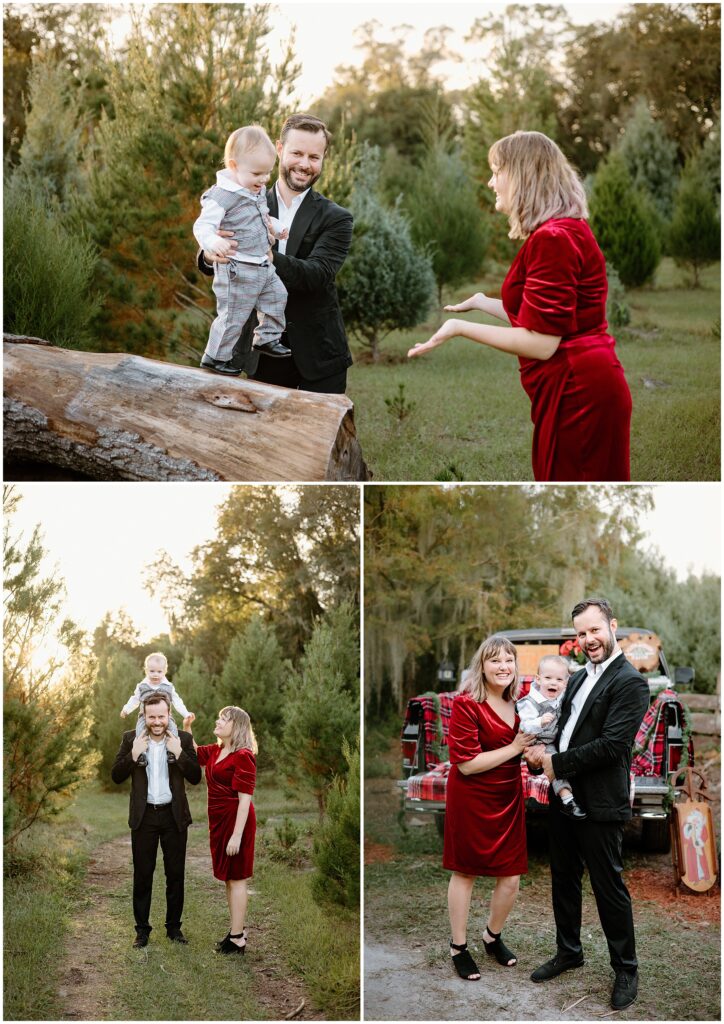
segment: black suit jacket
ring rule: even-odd
[[[281,339],[292,351],[292,357],[302,377],[309,380],[320,379],[340,372],[351,365],[352,361],[338,299],[335,278],[348,254],[352,240],[353,218],[351,213],[310,188],[295,215],[284,254],[278,252],[278,244],[274,245],[274,265],[277,273],[288,292],[286,311],[286,329]],[[257,316],[253,311],[234,350],[232,362],[251,375],[257,370],[259,356],[250,349]],[[274,186],[266,192],[270,215],[278,217],[277,191]],[[208,267],[199,251],[198,260],[199,270],[208,275],[213,275],[213,268]]]
[[[191,734],[184,731],[178,731],[182,749],[177,761],[169,765],[169,783],[172,795],[172,812],[179,832],[185,830],[192,820],[186,794],[184,780],[197,785],[201,778],[201,772]],[[146,768],[135,763],[131,756],[131,750],[136,737],[135,730],[124,732],[121,745],[111,770],[111,775],[114,782],[120,784],[130,776],[131,780],[129,815],[129,826],[133,831],[140,826],[146,808],[148,791],[148,781]]]
[[[552,755],[553,770],[557,778],[569,779],[575,798],[583,807],[592,821],[623,821],[631,818],[629,795],[632,745],[649,703],[649,691],[647,682],[622,653],[606,669],[587,698],[572,734],[568,749]],[[561,707],[561,714],[556,742],[570,716],[572,699],[588,675],[584,669],[570,678]]]

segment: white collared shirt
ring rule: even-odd
[[[610,664],[623,652],[617,644],[612,654],[607,660],[599,664],[595,664],[589,661],[585,666],[587,677],[577,691],[571,702],[571,713],[561,734],[558,746],[559,753],[567,750],[574,730],[583,707],[592,690]]]
[[[156,741],[149,739],[147,751],[147,770],[148,786],[147,802],[154,804],[166,804],[171,802],[172,796],[169,781],[168,764],[166,754],[166,740]]]
[[[205,194],[201,201],[201,212],[193,226],[193,233],[201,248],[210,252],[216,252],[216,241],[225,241],[217,233],[226,214],[226,209]],[[266,199],[266,188],[262,189],[260,193],[254,192],[241,186],[227,170],[221,170],[217,172],[216,186],[233,194],[240,194],[247,197],[264,211],[268,210]],[[242,262],[263,264],[268,260],[267,254],[253,254],[235,251],[230,254],[229,259]],[[276,236],[283,228],[278,219],[270,216],[269,219]]]
[[[301,204],[310,189],[296,195],[289,207],[287,207],[282,197],[277,182],[275,189],[278,202],[278,219],[282,229],[286,227],[291,232],[292,223]],[[278,252],[285,254],[288,238],[278,240]]]

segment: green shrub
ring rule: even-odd
[[[91,340],[87,326],[101,304],[98,298],[90,293],[90,284],[97,261],[95,249],[90,243],[74,234],[67,228],[59,209],[16,175],[6,182],[4,200],[4,330],[9,333],[40,337],[57,345],[79,348],[87,347]]]
[[[674,212],[668,238],[669,250],[676,264],[692,271],[692,286],[698,288],[700,271],[704,266],[719,260],[721,247],[719,213],[714,190],[695,161],[689,161],[682,174],[675,198]]]
[[[631,312],[627,300],[626,293],[615,267],[611,264],[607,264],[608,293],[606,311],[607,320],[610,330],[625,326],[631,321]]]
[[[318,830],[314,840],[313,855],[316,871],[312,881],[312,893],[319,903],[332,902],[350,908],[358,906],[360,889],[360,754],[357,748],[352,750],[346,742],[344,752],[348,765],[347,778],[336,777],[328,798],[326,815]]]

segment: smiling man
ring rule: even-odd
[[[545,754],[540,747],[528,752],[528,759],[541,763],[550,781],[568,778],[576,801],[586,813],[586,820],[574,820],[562,813],[561,805],[551,788],[549,826],[553,908],[557,931],[557,955],[532,972],[531,979],[540,983],[585,963],[580,939],[583,868],[587,866],[615,977],[611,1005],[619,1011],[631,1004],[637,996],[638,973],[631,899],[622,877],[622,842],[624,822],[631,818],[629,787],[632,744],[649,702],[648,683],[628,661],[616,642],[617,623],[608,600],[593,598],[582,601],[573,609],[572,619],[578,642],[589,663],[571,678],[563,698],[557,738],[558,753]]]
[[[291,359],[278,360],[253,352],[251,346],[257,315],[253,312],[245,325],[231,361],[253,379],[266,383],[319,393],[345,393],[347,369],[352,362],[336,290],[335,279],[347,256],[352,241],[353,219],[351,213],[315,191],[313,187],[321,175],[331,136],[324,123],[314,116],[301,113],[288,117],[276,145],[279,162],[279,179],[267,193],[268,212],[290,231],[288,238],[278,241],[272,251],[274,267],[288,294],[286,309],[286,329],[280,339],[292,352]],[[213,274],[213,263],[228,262],[208,252],[199,252],[198,268],[207,275]]]
[[[146,947],[152,928],[149,921],[154,873],[159,842],[162,850],[166,885],[166,933],[171,941],[187,944],[181,928],[184,897],[185,859],[188,827],[191,817],[185,789],[185,780],[195,785],[202,779],[191,733],[180,731],[178,737],[168,732],[170,709],[169,699],[164,692],[151,694],[143,703],[146,730],[137,738],[133,729],[124,733],[121,745],[111,770],[113,781],[119,784],[131,777],[129,825],[132,831],[133,881],[133,907],[136,931],[135,948]],[[141,753],[146,755],[145,764],[138,763]]]

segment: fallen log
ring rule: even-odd
[[[81,473],[98,480],[358,481],[368,477],[354,425],[352,402],[344,396],[315,394],[267,385],[240,378],[225,378],[202,370],[126,354],[85,352],[58,348],[37,339],[4,335],[4,451],[6,459],[33,460]]]

